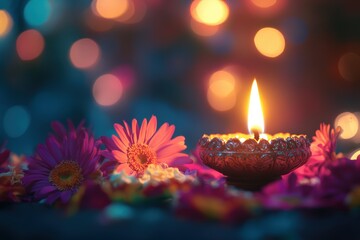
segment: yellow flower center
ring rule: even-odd
[[[127,149],[128,164],[131,169],[139,174],[140,173],[141,173],[146,169],[149,164],[153,164],[156,163],[156,155],[154,151],[146,144],[134,144]]]
[[[82,182],[83,180],[83,176],[81,172],[81,169],[78,163],[73,161],[63,161],[55,167],[50,173],[49,177],[49,181],[61,191],[68,190],[72,189],[79,186]]]

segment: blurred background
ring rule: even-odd
[[[135,118],[141,120],[156,115],[160,123],[167,122],[176,125],[176,134],[185,136],[189,151],[194,148],[203,133],[247,132],[247,108],[252,80],[257,78],[265,119],[265,132],[272,134],[279,132],[304,133],[312,137],[322,121],[344,128],[337,149],[351,155],[360,149],[360,15],[360,1],[342,0],[295,1],[283,0],[122,0],[0,0],[0,142],[7,141],[7,147],[20,154],[31,154],[37,144],[44,141],[50,130],[50,121],[72,119],[76,124],[83,120],[94,130],[96,136],[110,135],[114,132],[112,123]]]

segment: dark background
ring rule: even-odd
[[[14,21],[8,35],[0,37],[0,141],[7,140],[7,145],[13,152],[31,154],[37,144],[44,141],[50,129],[50,121],[71,119],[78,124],[83,118],[94,131],[96,136],[113,134],[112,123],[126,120],[148,118],[154,113],[161,123],[168,122],[176,125],[176,134],[185,136],[190,151],[203,133],[247,132],[247,106],[252,80],[257,77],[264,111],[266,133],[282,132],[303,133],[312,136],[321,122],[333,124],[337,115],[345,111],[355,112],[360,111],[360,2],[347,0],[305,0],[301,1],[277,0],[283,4],[273,11],[260,10],[251,5],[250,0],[236,0],[226,1],[230,9],[229,17],[215,36],[202,37],[195,34],[190,27],[191,16],[189,11],[191,0],[143,0],[147,12],[138,23],[126,23],[98,20],[101,26],[112,25],[108,31],[94,31],[87,21],[91,0],[76,0],[50,1],[52,5],[48,22],[40,26],[31,26],[24,17],[24,10],[28,0],[1,0],[0,9],[6,9]],[[237,75],[236,79],[238,88],[236,106],[229,111],[219,112],[209,106],[206,95],[209,75],[226,67],[231,67]],[[92,86],[97,77],[107,73],[115,73],[123,79],[124,93],[118,104],[108,107],[99,106],[92,96]],[[286,40],[286,49],[278,58],[267,58],[260,54],[254,46],[253,37],[259,29],[268,26],[276,28],[282,32]],[[92,68],[83,70],[74,67],[69,60],[69,49],[74,42],[82,38],[90,38],[97,42],[101,50],[99,61]],[[31,61],[21,61],[16,50],[16,40],[20,33],[30,28],[37,29],[45,38],[45,49],[39,57]],[[344,78],[339,71],[339,60],[346,53],[355,53],[355,58],[341,66],[348,75]],[[355,150],[359,142],[344,139],[339,146],[340,150],[347,152]],[[14,115],[5,120],[8,109],[19,105],[28,113],[24,115]],[[21,136],[11,137],[7,132],[25,128]]]

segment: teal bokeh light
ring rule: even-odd
[[[51,12],[51,5],[49,0],[30,0],[26,5],[24,9],[24,17],[26,21],[29,25],[33,27],[37,27],[41,26],[47,22],[50,16]]]
[[[23,106],[13,106],[7,110],[4,116],[3,123],[4,130],[7,135],[12,138],[16,138],[21,136],[25,133],[28,128],[30,124],[30,115]]]

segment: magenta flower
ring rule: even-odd
[[[108,150],[103,153],[105,157],[111,160],[116,160],[119,164],[115,172],[119,172],[123,171],[128,174],[141,175],[149,164],[157,164],[164,163],[171,167],[177,167],[193,161],[185,154],[180,151],[186,150],[186,145],[184,143],[185,139],[183,136],[179,136],[172,139],[176,127],[167,123],[163,124],[157,131],[157,120],[155,116],[152,116],[148,123],[145,118],[139,127],[137,120],[133,119],[131,129],[129,126],[124,120],[124,126],[115,123],[114,127],[119,137],[113,135],[111,139],[103,137],[102,140]]]
[[[40,200],[45,199],[47,204],[51,204],[60,199],[62,203],[67,203],[71,197],[78,189],[84,181],[91,180],[98,180],[101,175],[100,166],[102,159],[100,152],[100,142],[95,140],[91,133],[81,123],[76,129],[70,121],[68,123],[69,130],[67,131],[64,126],[57,122],[52,123],[52,127],[55,133],[54,135],[50,135],[44,144],[39,145],[34,156],[29,158],[29,165],[24,177],[23,182],[29,193],[32,193],[35,200]]]
[[[298,180],[298,176],[294,173],[290,173],[282,178],[283,179],[269,184],[263,188],[259,194],[259,198],[260,198],[264,207],[272,209],[284,209],[282,210],[297,208],[309,208],[316,207],[324,205],[317,197],[318,186],[316,182],[314,183],[301,184]]]
[[[327,174],[321,175],[320,182],[320,195],[322,198],[332,202],[335,205],[340,205],[344,204],[347,197],[352,191],[360,186],[360,157],[356,160],[351,160],[347,158],[340,158],[327,164],[327,168],[328,170]]]
[[[263,190],[263,201],[265,206],[272,208],[281,208],[316,207],[343,206],[347,198],[350,196],[352,202],[356,202],[357,194],[357,190],[360,185],[360,161],[352,161],[344,157],[340,154],[335,154],[336,141],[341,129],[330,129],[330,125],[320,124],[320,130],[316,130],[316,136],[313,137],[313,142],[311,145],[312,155],[306,164],[292,172],[288,175],[284,176],[282,180],[266,186]]]
[[[322,161],[327,161],[336,160],[337,158],[335,151],[336,146],[336,142],[341,131],[341,130],[340,126],[335,129],[330,129],[330,125],[322,123],[321,125],[320,123],[320,129],[315,132],[316,136],[313,137],[313,141],[311,145],[312,157],[317,160]]]
[[[313,137],[313,141],[310,146],[312,154],[307,163],[295,170],[294,172],[298,175],[299,181],[308,181],[309,179],[316,178],[321,174],[321,171],[326,171],[326,168],[323,168],[323,165],[335,160],[343,155],[341,154],[336,154],[335,150],[336,146],[336,142],[341,130],[339,127],[335,129],[330,129],[330,125],[322,123],[319,130],[316,131],[316,136]]]

